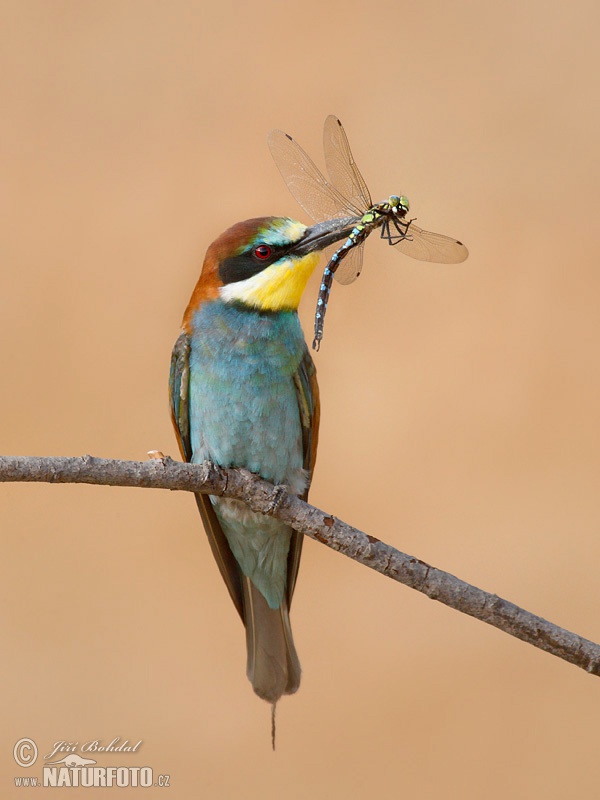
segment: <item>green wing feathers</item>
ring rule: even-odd
[[[301,498],[306,501],[316,459],[320,413],[319,391],[316,376],[316,367],[307,349],[294,378],[302,429],[302,434],[304,461],[303,466],[308,476],[307,487]],[[287,591],[286,589],[288,608],[290,608],[298,572],[303,542],[303,534],[293,529],[288,558]]]

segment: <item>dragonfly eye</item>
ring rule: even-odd
[[[410,208],[410,204],[408,198],[405,196],[401,196],[391,195],[388,201],[390,206],[396,211],[403,211],[404,213],[408,212]]]
[[[271,256],[272,250],[267,244],[261,244],[254,248],[254,256],[258,259],[262,261],[266,260]]]

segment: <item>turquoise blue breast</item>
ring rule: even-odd
[[[293,375],[297,370],[306,348],[297,313],[263,314],[215,301],[203,305],[194,316],[191,341],[190,380],[191,439],[195,462],[209,457],[222,466],[242,466],[274,483],[284,483],[294,478],[293,472],[302,468],[301,426]]]

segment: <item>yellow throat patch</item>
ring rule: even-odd
[[[297,310],[308,280],[319,262],[320,252],[313,252],[301,258],[290,257],[274,263],[250,278],[223,286],[218,290],[222,299],[227,302],[238,301],[250,306],[266,311]]]

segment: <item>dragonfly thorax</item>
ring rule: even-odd
[[[391,195],[388,199],[388,203],[391,209],[395,213],[402,213],[406,214],[410,208],[410,204],[408,198],[404,196]]]

